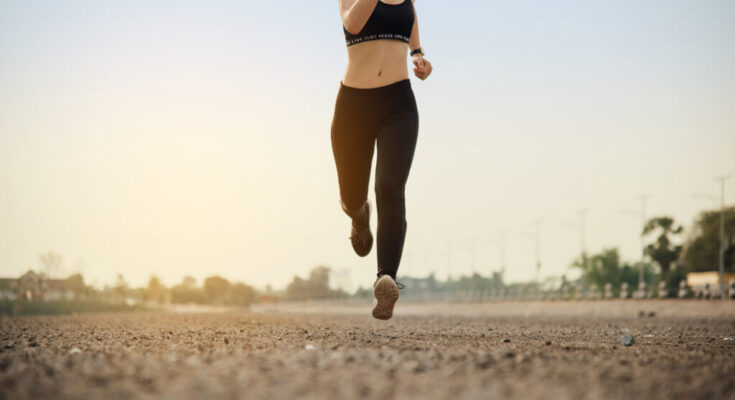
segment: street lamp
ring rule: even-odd
[[[570,223],[568,222],[564,223],[564,226],[571,227],[579,230],[580,234],[581,259],[583,270],[586,266],[585,245],[585,217],[588,210],[586,209],[579,209],[578,213],[580,217],[580,223]]]
[[[639,289],[644,280],[644,271],[643,271],[645,260],[645,251],[644,234],[646,223],[646,214],[645,212],[647,199],[652,195],[644,194],[638,197],[641,203],[641,206],[639,210],[621,210],[622,213],[629,215],[633,215],[640,216],[642,225],[640,236],[641,256],[640,260],[639,277]]]
[[[724,197],[725,181],[729,179],[732,175],[723,175],[715,177],[714,179],[720,183],[720,199],[721,203],[720,220],[720,235],[719,258],[719,271],[720,295],[724,297],[725,290],[724,273],[724,264],[725,242],[724,228],[725,224],[724,213],[725,215],[725,201]],[[716,197],[714,195],[704,194],[697,194],[693,196],[697,198],[716,201]]]

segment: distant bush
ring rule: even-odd
[[[78,313],[136,311],[145,310],[146,308],[138,305],[116,304],[91,300],[66,300],[44,301],[30,301],[21,299],[19,300],[0,300],[0,315],[12,315],[16,316],[25,315],[52,315]]]
[[[341,290],[334,290],[329,287],[329,277],[330,269],[321,265],[312,270],[308,279],[303,279],[297,276],[294,277],[292,281],[287,287],[285,294],[286,299],[299,301],[303,300],[326,299],[345,298],[349,295]]]

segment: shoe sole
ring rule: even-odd
[[[390,279],[380,279],[376,284],[374,289],[375,301],[376,302],[372,312],[374,318],[382,320],[389,320],[392,316],[394,307],[399,297],[399,291],[395,282]]]
[[[366,247],[366,251],[362,252],[358,252],[353,245],[353,249],[359,257],[363,257],[367,256],[370,252],[372,248],[373,244],[373,237],[369,227],[370,218],[372,206],[371,202],[368,198],[367,202],[368,206],[367,214],[368,224],[368,233],[366,237],[366,241],[370,243]]]

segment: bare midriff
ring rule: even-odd
[[[348,57],[348,63],[346,72],[342,81],[344,85],[357,88],[374,88],[388,85],[408,78],[407,56],[408,44],[399,40],[382,39],[364,42],[347,47]]]

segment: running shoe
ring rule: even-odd
[[[372,311],[373,318],[384,320],[387,320],[391,318],[393,314],[393,309],[399,297],[399,287],[390,275],[383,275],[378,278],[374,284],[374,307]]]
[[[351,233],[349,238],[356,254],[361,257],[364,257],[369,254],[373,244],[373,237],[370,228],[370,203],[366,201],[358,213],[352,220]]]

